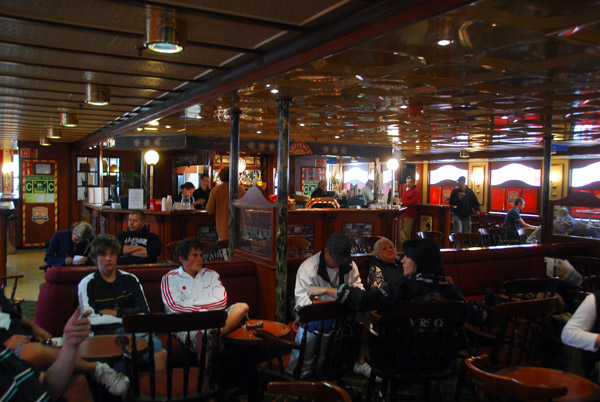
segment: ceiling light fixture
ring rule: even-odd
[[[77,127],[78,125],[78,117],[79,117],[76,113],[62,112],[61,115],[61,121],[60,125],[64,127]]]
[[[62,131],[53,127],[48,127],[47,132],[47,138],[52,139],[60,139],[62,136]]]
[[[280,91],[276,88],[272,88],[270,92],[274,94],[280,93],[278,92]]]
[[[164,10],[154,7],[150,9],[150,15],[146,21],[146,34],[144,46],[150,50],[160,53],[172,54],[182,52],[186,43],[186,36],[187,32],[185,23],[175,18],[175,12],[172,8]]]
[[[147,123],[147,124],[151,126],[159,126],[160,124],[158,120],[153,120]]]
[[[443,39],[441,40],[440,40],[436,43],[440,46],[447,46],[454,42],[453,41],[448,39]]]
[[[45,137],[41,137],[40,140],[40,145],[43,146],[50,146],[51,144],[50,140],[49,140]]]
[[[362,81],[365,79],[362,77],[363,76],[356,74],[358,75],[355,75],[356,78]]]
[[[105,106],[110,104],[110,89],[107,87],[96,85],[89,82],[86,87],[86,96],[85,103],[95,106]]]

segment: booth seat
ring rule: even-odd
[[[503,283],[508,280],[526,278],[540,278],[545,277],[545,264],[544,257],[566,258],[570,256],[581,255],[597,256],[598,251],[583,244],[569,243],[562,243],[558,244],[501,246],[482,248],[460,249],[441,249],[444,269],[446,273],[460,289],[467,300],[484,298],[487,289],[491,288],[496,294],[501,291]],[[293,297],[297,270],[303,260],[288,260],[288,275],[287,286],[288,294]],[[368,255],[358,255],[353,257],[353,261],[357,264],[362,281],[366,283],[368,271]],[[289,319],[293,319],[290,313]]]
[[[45,276],[46,283],[41,287],[34,321],[39,325],[47,330],[54,336],[62,336],[64,326],[71,315],[78,305],[77,286],[81,279],[94,271],[95,267],[55,267],[47,270]],[[219,273],[221,280],[227,291],[229,305],[239,302],[246,302],[250,308],[249,316],[256,317],[258,309],[258,289],[256,267],[255,263],[243,261],[244,262],[225,262],[205,263],[206,267]],[[131,265],[119,266],[119,269],[135,274],[142,285],[151,312],[163,312],[163,307],[160,289],[160,283],[164,274],[178,266],[171,263],[157,263],[155,264]]]

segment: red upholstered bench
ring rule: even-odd
[[[67,268],[62,267],[47,269],[45,276],[46,283],[41,288],[38,300],[35,321],[39,325],[47,330],[55,336],[61,336],[66,322],[78,305],[77,286],[81,279],[94,271],[95,267],[73,267]],[[206,263],[206,267],[219,273],[223,284],[227,290],[229,305],[238,302],[246,302],[250,308],[250,316],[256,317],[258,309],[258,294],[256,268],[254,263],[243,261],[244,262]],[[178,266],[171,264],[158,264],[151,264],[122,266],[118,268],[132,273],[138,277],[142,286],[151,311],[156,312],[163,312],[163,307],[160,290],[160,283],[163,275]]]

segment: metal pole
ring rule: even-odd
[[[230,156],[229,185],[229,242],[228,253],[230,257],[233,253],[233,234],[235,229],[234,224],[234,202],[238,196],[239,177],[238,172],[239,155],[240,133],[240,109],[236,107],[232,107],[230,110],[231,121],[230,130]]]
[[[541,243],[545,243],[548,217],[552,215],[553,212],[548,210],[549,206],[550,188],[551,153],[552,141],[552,118],[551,109],[547,108],[544,117],[544,129],[545,133],[543,139],[543,152],[544,156],[543,163],[542,194],[542,202],[540,214],[541,222]]]
[[[287,306],[287,296],[286,292],[287,274],[287,240],[288,218],[288,206],[287,202],[288,194],[289,136],[289,130],[290,98],[282,98],[277,100],[279,104],[278,113],[278,162],[277,173],[278,177],[277,196],[277,218],[276,251],[276,299],[275,312],[276,320],[280,322],[285,322]]]

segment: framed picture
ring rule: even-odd
[[[47,175],[52,174],[52,168],[50,163],[36,163],[35,166],[35,174],[40,175]]]
[[[433,225],[433,217],[431,216],[425,215],[421,215],[420,218],[420,231],[432,231],[434,230]]]

